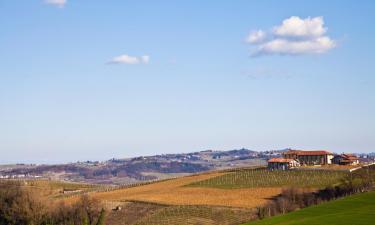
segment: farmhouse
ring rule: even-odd
[[[283,157],[286,159],[293,159],[297,161],[302,165],[321,165],[332,164],[332,162],[333,154],[330,152],[322,150],[316,151],[310,151],[294,150],[290,150],[288,151],[283,153]]]
[[[340,155],[336,155],[332,160],[332,161],[334,164],[345,165],[357,165],[359,164],[359,160],[358,157],[352,154],[342,154]]]
[[[269,160],[268,161],[268,168],[271,170],[284,170],[289,169],[300,166],[299,162],[295,161],[297,160],[291,159],[277,158],[273,158]]]

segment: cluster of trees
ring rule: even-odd
[[[90,198],[86,195],[83,195],[80,200],[73,204],[66,204],[63,202],[50,201],[47,197],[41,196],[38,192],[20,184],[15,182],[2,182],[0,185],[0,225],[63,225],[67,224],[72,225],[104,225],[105,215],[105,211],[97,200]]]
[[[342,197],[371,190],[375,188],[375,166],[372,166],[358,170],[349,174],[349,175],[342,179],[338,185],[327,187],[314,192],[308,189],[292,188],[284,189],[281,194],[265,205],[257,208],[257,217],[260,219],[280,214],[284,214],[295,210],[313,205],[319,204],[322,202],[333,200]]]

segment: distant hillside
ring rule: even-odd
[[[246,149],[238,149],[240,150],[219,151],[209,150],[197,152],[173,154],[166,154],[150,156],[141,156],[133,158],[123,159],[113,159],[101,162],[95,161],[89,161],[55,165],[26,165],[24,164],[5,166],[0,167],[0,178],[39,179],[44,178],[79,182],[123,185],[168,178],[178,177],[205,171],[261,165],[265,165],[268,158],[272,156],[280,154],[280,152],[276,151],[258,152]]]
[[[342,225],[365,225],[374,224],[375,218],[375,192],[369,192],[348,197],[334,201],[302,209],[285,215],[277,216],[255,222],[247,223],[249,225],[314,225],[319,224]]]

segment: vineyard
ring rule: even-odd
[[[200,187],[189,187],[188,185],[194,182],[210,179],[217,176],[221,176],[227,172],[213,172],[213,173],[201,174],[185,177],[134,187],[105,192],[92,192],[90,195],[104,201],[138,201],[172,205],[207,205],[231,207],[235,207],[252,208],[267,201],[267,199],[280,193],[282,189],[278,187],[231,189],[227,189]],[[74,201],[74,197],[66,200]]]
[[[316,188],[338,183],[347,173],[338,171],[309,170],[283,171],[269,171],[263,168],[247,168],[230,170],[208,173],[168,180],[130,188],[126,188],[107,192],[100,192],[92,193],[92,195],[102,200],[110,202],[115,201],[127,202],[132,206],[125,206],[123,212],[112,212],[112,218],[118,218],[117,221],[110,221],[116,224],[221,224],[225,225],[230,224],[239,224],[251,220],[254,215],[254,208],[265,203],[271,198],[281,193],[283,187],[288,186],[294,186],[306,188]],[[127,223],[121,223],[121,218],[132,218],[136,215],[143,215]],[[128,210],[134,210],[138,209],[131,214]],[[125,210],[128,214],[124,216]]]
[[[228,225],[233,224],[240,224],[253,219],[256,215],[256,208],[267,203],[275,196],[279,196],[284,188],[290,186],[302,188],[306,191],[311,191],[331,185],[335,185],[349,173],[347,172],[332,170],[304,170],[270,171],[261,166],[256,168],[244,168],[202,173],[189,176],[137,184],[125,187],[114,187],[103,185],[96,185],[43,180],[24,181],[24,187],[36,188],[51,197],[61,197],[67,203],[72,203],[78,201],[83,192],[101,201],[109,213],[108,217],[109,223],[114,225],[127,224],[136,224],[140,225],[149,224],[205,224],[209,225],[214,224]],[[123,209],[118,211],[111,210],[119,206]],[[73,190],[74,194],[69,194],[69,190]],[[362,172],[357,170],[352,175]],[[68,194],[61,192],[67,190]],[[81,190],[75,193],[74,190]]]
[[[191,225],[200,224],[211,225],[218,224],[223,225],[236,224],[240,224],[250,220],[251,218],[251,211],[244,209],[238,209],[234,210],[230,208],[224,208],[204,206],[170,206],[157,211],[157,212],[138,221],[134,224],[141,225],[158,225],[181,224]]]
[[[238,188],[251,188],[274,187],[283,187],[288,186],[310,188],[319,188],[338,183],[348,172],[329,170],[299,170],[277,171],[270,171],[266,169],[241,169],[223,175],[189,184],[188,187],[205,187],[229,189]]]
[[[318,188],[336,184],[346,175],[346,172],[339,171],[307,170],[283,171],[271,171],[261,168],[249,169],[239,169],[228,171],[216,172],[201,174],[173,179],[129,188],[124,188],[111,191],[99,192],[94,192],[90,194],[99,199],[106,201],[137,201],[148,202],[171,205],[203,205],[233,207],[252,208],[265,203],[269,199],[279,194],[284,187],[291,186],[305,188]]]
[[[185,205],[181,206],[171,205],[162,205],[143,202],[130,202],[122,204],[123,208],[121,211],[113,211],[109,214],[107,223],[113,225],[127,224],[144,225],[148,224],[161,225],[177,224],[180,225],[185,224],[220,225],[240,224],[252,219],[253,212],[251,209],[205,206],[194,205],[190,206]]]

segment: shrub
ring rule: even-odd
[[[36,192],[26,188],[17,182],[2,182],[0,185],[0,225],[63,225],[67,224],[76,225],[104,225],[105,212],[102,208],[97,200],[90,198],[87,195],[83,195],[77,203],[71,205],[67,205],[62,202],[55,203],[41,196]]]

